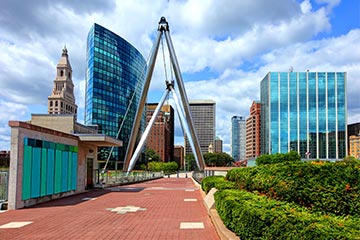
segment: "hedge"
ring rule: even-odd
[[[207,193],[213,188],[217,188],[218,190],[225,189],[231,189],[235,187],[234,183],[229,181],[225,180],[223,176],[210,176],[202,179],[201,184],[202,190],[206,193]]]
[[[288,163],[274,164],[248,168],[239,168],[233,169],[228,172],[226,177],[229,181],[233,181],[238,189],[244,189],[248,191],[257,191],[271,198],[295,203],[315,211],[321,211],[325,213],[332,213],[338,215],[351,215],[360,217],[360,165],[358,161],[356,162],[338,162],[334,163],[328,162],[310,162]]]
[[[241,190],[220,190],[215,193],[215,202],[216,208],[225,225],[242,239],[360,239],[360,220],[355,218],[342,218],[330,215],[321,215],[318,213],[311,213],[304,208],[293,204],[271,199],[265,196],[261,196]]]

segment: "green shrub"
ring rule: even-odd
[[[282,163],[287,162],[300,162],[301,160],[301,156],[295,151],[291,151],[289,152],[284,154],[280,153],[272,154],[274,155],[265,154],[261,155],[257,158],[256,158],[255,162],[257,166],[265,165],[270,164]]]
[[[267,165],[249,168],[239,168],[233,169],[228,172],[226,177],[229,181],[233,181],[237,188],[249,191],[257,191],[271,198],[295,203],[316,211],[322,211],[326,213],[333,213],[337,215],[349,215],[360,216],[360,166],[359,162],[350,161],[352,162],[341,161],[336,163],[326,162],[291,162]]]
[[[217,188],[218,190],[225,189],[231,189],[235,187],[234,183],[226,180],[225,179],[223,176],[210,176],[202,179],[201,184],[202,190],[206,193],[207,193],[213,188]]]
[[[265,196],[259,196],[256,194],[240,190],[220,190],[215,193],[215,200],[216,208],[225,225],[243,239],[359,239],[360,233],[360,219],[352,218],[343,218],[326,215],[314,214],[309,213],[306,209],[299,206],[281,201],[270,199]]]

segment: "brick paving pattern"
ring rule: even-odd
[[[18,228],[0,228],[0,239],[132,239],[165,239],[183,239],[210,240],[219,238],[203,204],[203,200],[201,194],[190,178],[163,178],[157,180],[131,185],[101,190],[95,190],[69,197],[37,205],[33,207],[17,210],[12,210],[0,213],[0,226],[13,222],[33,222]],[[189,201],[184,199],[197,199]],[[183,230],[179,227],[186,226]]]

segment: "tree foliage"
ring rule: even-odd
[[[156,151],[150,148],[147,148],[145,152],[146,156],[146,160],[150,162],[153,161],[157,161],[155,162],[161,161],[161,160],[160,156],[156,153]]]
[[[178,164],[175,162],[157,162],[153,161],[148,163],[148,170],[154,172],[159,172],[163,171],[166,174],[168,174],[176,172],[178,169]]]
[[[295,151],[291,151],[289,152],[284,154],[280,153],[272,154],[273,155],[266,154],[260,155],[255,161],[257,166],[261,166],[262,165],[279,163],[286,162],[297,162],[301,161],[301,156]]]

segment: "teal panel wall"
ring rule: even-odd
[[[25,137],[24,142],[23,180],[22,195],[23,200],[74,190],[76,190],[77,184],[78,147],[30,138]]]

